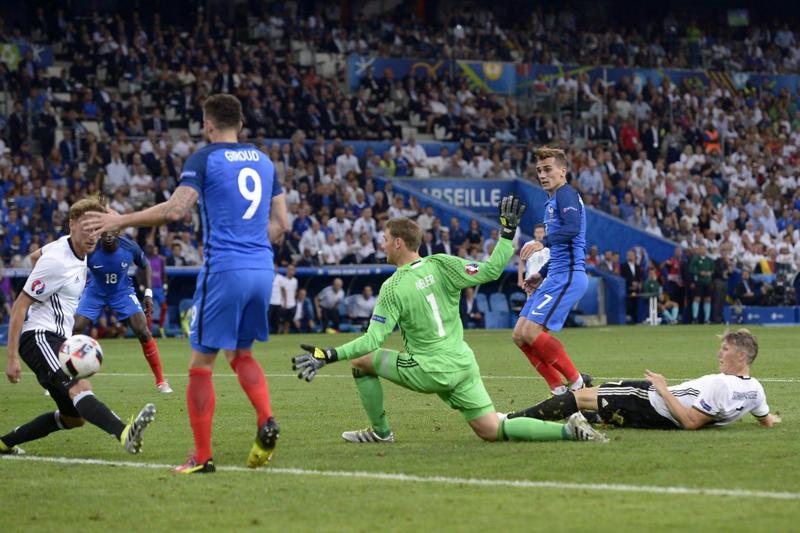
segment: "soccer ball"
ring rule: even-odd
[[[102,350],[98,342],[94,339],[86,335],[80,334],[71,336],[62,345],[59,352],[59,358],[62,369],[70,376],[74,378],[87,378],[99,371],[102,363],[103,355]]]

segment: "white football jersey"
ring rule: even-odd
[[[728,375],[720,373],[701,377],[668,388],[685,407],[696,409],[712,418],[711,426],[725,426],[750,413],[758,417],[766,416],[770,412],[762,385],[753,377]],[[657,391],[652,386],[648,392],[650,402],[658,413],[681,426],[670,413],[666,403]]]
[[[535,273],[539,272],[549,260],[550,256],[550,252],[549,248],[543,248],[543,249],[535,253],[526,261],[525,272],[525,277],[526,279]],[[535,240],[530,240],[526,245],[531,242],[535,242]]]
[[[86,281],[86,257],[82,259],[76,256],[70,244],[68,235],[43,247],[41,256],[27,280],[23,289],[34,301],[29,310],[21,331],[46,330],[66,338],[72,334],[75,312]]]

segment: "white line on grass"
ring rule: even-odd
[[[483,375],[481,379],[488,380],[542,380],[543,378],[533,375],[527,376],[489,375]],[[101,372],[93,377],[152,377],[152,374],[146,373],[127,373]],[[800,383],[800,378],[789,378],[757,377],[760,382],[791,383]],[[351,374],[317,374],[315,379],[328,379],[332,378],[337,379],[352,379]],[[599,380],[603,381],[612,380],[643,380],[645,377],[615,377],[593,376],[593,380]],[[297,378],[297,374],[287,373],[266,373],[267,378]],[[695,379],[696,378],[667,378],[667,381],[673,381],[680,382]],[[172,374],[164,374],[165,377],[187,377],[185,373],[174,373]],[[236,374],[229,373],[215,373],[214,376],[229,377],[236,377]],[[34,376],[31,372],[24,372],[23,375],[27,375]]]
[[[235,472],[262,473],[276,475],[312,476],[322,477],[368,479],[401,482],[431,483],[449,485],[494,486],[514,488],[606,491],[674,495],[698,495],[743,498],[756,498],[778,500],[800,500],[800,493],[792,492],[780,492],[739,489],[700,488],[673,486],[614,484],[573,483],[557,481],[539,481],[465,478],[438,476],[421,476],[408,474],[358,471],[319,470],[296,468],[268,468],[257,470],[235,466],[218,466],[219,471]],[[87,465],[166,470],[173,469],[172,465],[139,462],[57,457],[29,456],[6,456],[2,459],[74,465]]]

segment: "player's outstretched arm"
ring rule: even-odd
[[[384,284],[381,289],[367,332],[355,339],[336,348],[319,348],[309,345],[300,345],[307,352],[292,359],[294,370],[300,370],[298,378],[311,381],[319,369],[326,364],[340,360],[353,359],[369,353],[381,347],[394,329],[398,319],[399,314],[391,287]]]
[[[84,229],[92,232],[93,236],[99,238],[103,232],[120,230],[129,227],[137,227],[158,226],[179,221],[192,209],[197,202],[199,197],[198,191],[192,187],[179,185],[168,200],[142,211],[122,215],[111,212],[106,213],[94,212],[89,212],[84,215],[85,219],[83,223]]]
[[[292,358],[293,370],[299,371],[298,376],[299,379],[304,379],[309,383],[320,369],[327,364],[339,361],[337,352],[335,348],[322,348],[311,345],[301,344],[301,348],[307,352]]]
[[[513,254],[512,240],[516,232],[517,227],[526,208],[526,204],[522,203],[515,195],[509,195],[502,199],[500,205],[500,221],[502,226],[501,237],[498,241],[489,259],[485,262],[469,261],[458,257],[441,254],[437,254],[428,259],[439,264],[447,284],[457,290],[478,285],[498,279]]]

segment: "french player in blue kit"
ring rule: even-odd
[[[98,213],[87,219],[86,226],[96,235],[130,226],[156,226],[180,220],[198,203],[202,221],[204,262],[197,280],[190,326],[191,359],[187,392],[188,411],[196,448],[188,461],[174,470],[179,474],[215,472],[211,451],[211,432],[215,401],[212,374],[218,351],[222,350],[257,413],[257,434],[246,463],[253,468],[268,464],[273,455],[279,431],[271,411],[268,388],[261,365],[252,357],[251,348],[255,340],[266,341],[269,335],[267,316],[274,274],[272,242],[288,230],[288,220],[284,194],[269,158],[252,145],[239,143],[238,137],[243,125],[241,104],[236,97],[225,93],[209,96],[203,103],[204,132],[210,143],[193,154],[185,162],[178,186],[168,201],[139,212],[122,215],[114,213]]]
[[[569,388],[563,384],[562,376],[566,379],[570,390],[578,390],[585,385],[592,386],[590,377],[579,372],[568,356],[561,342],[548,333],[560,331],[571,309],[583,295],[589,283],[585,271],[586,219],[585,208],[578,192],[566,182],[567,164],[566,156],[563,150],[543,147],[536,152],[536,170],[542,187],[549,195],[545,210],[546,235],[543,241],[530,241],[520,251],[520,259],[525,262],[534,253],[546,247],[550,249],[550,259],[538,273],[525,280],[526,287],[534,290],[520,313],[512,335],[514,341],[545,380],[554,394],[565,394]]]
[[[146,316],[152,313],[153,306],[151,282],[152,276],[150,264],[138,244],[126,237],[120,237],[118,232],[108,232],[101,235],[100,244],[87,258],[88,278],[75,315],[73,334],[83,333],[91,324],[96,323],[107,305],[121,322],[126,320],[141,344],[143,353],[155,377],[157,389],[163,393],[173,393],[170,385],[164,378],[157,345],[149,330]],[[128,271],[132,263],[145,271],[144,310],[138,299]]]

